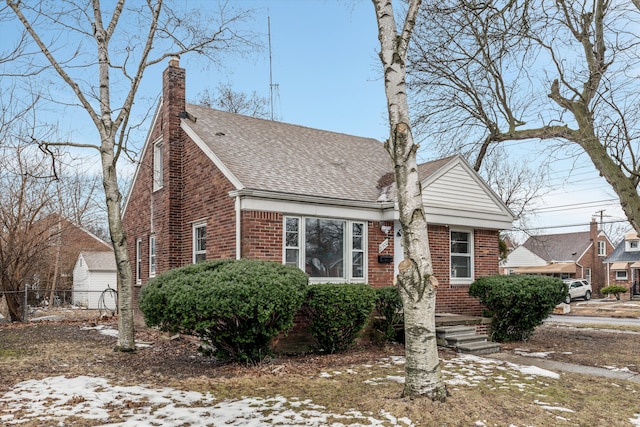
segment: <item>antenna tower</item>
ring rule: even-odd
[[[270,105],[270,110],[271,120],[274,121],[274,89],[278,90],[278,84],[273,84],[272,61],[271,34],[270,27],[270,16],[268,16],[268,35],[269,57],[269,83]]]

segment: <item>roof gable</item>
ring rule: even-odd
[[[461,156],[458,155],[417,166],[422,179],[423,200],[427,216],[442,218],[441,222],[453,225],[484,226],[491,222],[497,221],[502,224],[500,228],[505,229],[510,229],[514,216],[510,210],[477,173],[468,164]]]

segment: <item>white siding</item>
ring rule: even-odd
[[[80,254],[73,271],[73,304],[90,309],[100,309],[105,308],[111,310],[115,310],[115,294],[111,292],[105,292],[108,288],[117,289],[117,274],[115,270],[91,270],[82,254]]]
[[[508,255],[506,259],[500,266],[506,268],[511,268],[531,266],[542,266],[547,265],[546,261],[539,257],[523,246],[520,246],[515,249]]]
[[[511,229],[512,215],[497,197],[475,173],[474,171],[460,161],[436,176],[430,178],[423,183],[423,200],[428,222],[464,226],[480,228]]]
[[[87,265],[82,256],[80,255],[74,267],[73,274],[73,304],[79,306],[84,307],[88,307],[88,293],[86,292],[89,286],[90,276]]]

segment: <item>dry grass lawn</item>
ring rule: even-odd
[[[480,358],[468,358],[444,349],[440,352],[443,371],[450,395],[446,403],[434,403],[427,400],[401,399],[403,368],[400,357],[404,354],[400,345],[361,346],[341,355],[276,356],[259,366],[240,366],[202,357],[197,352],[198,341],[190,337],[176,338],[154,330],[138,331],[136,340],[153,344],[132,354],[112,352],[116,338],[99,333],[93,326],[115,327],[115,321],[77,320],[64,322],[0,325],[0,418],[9,412],[1,398],[19,382],[63,375],[68,377],[87,376],[104,378],[114,385],[144,385],[210,393],[218,400],[237,400],[246,397],[266,398],[281,396],[289,400],[308,399],[332,414],[346,414],[354,410],[382,419],[381,413],[393,415],[380,425],[406,425],[390,419],[404,417],[418,426],[629,426],[640,425],[640,383],[564,373],[557,378],[532,374],[501,362]],[[548,326],[541,326],[529,342],[504,346],[504,351],[548,352],[551,359],[597,366],[610,366],[639,372],[640,334]],[[67,418],[65,425],[94,426],[105,422],[78,418]],[[121,422],[121,407],[114,405],[108,422]],[[32,420],[18,425],[41,426],[47,422]],[[362,422],[335,418],[336,422],[345,424]]]

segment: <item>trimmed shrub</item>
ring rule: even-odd
[[[374,323],[375,329],[381,333],[385,341],[404,342],[403,330],[404,318],[402,301],[398,289],[394,286],[374,289],[375,293],[375,306],[378,313],[381,317],[376,319]]]
[[[492,318],[492,336],[495,341],[502,342],[526,340],[532,335],[536,327],[541,324],[552,312],[555,306],[563,300],[567,293],[566,285],[559,279],[546,276],[504,275],[482,277],[471,284],[469,291],[470,295],[478,298],[488,309],[487,315]]]
[[[308,293],[301,312],[306,317],[308,324],[308,329],[312,336],[315,343],[315,350],[330,353],[345,351],[354,343],[355,339],[365,324],[375,305],[375,294],[373,288],[366,284],[314,284],[308,288]]]
[[[620,299],[620,295],[621,293],[625,293],[629,290],[626,287],[618,285],[612,285],[604,287],[600,290],[600,293],[604,295],[607,294],[613,294],[616,298],[618,300]]]
[[[297,268],[272,262],[249,260],[220,260],[195,264],[173,270],[158,276],[142,289],[140,297],[140,307],[149,326],[158,326],[162,329],[198,336],[204,344],[213,348],[217,356],[246,363],[259,362],[271,353],[270,343],[275,336],[292,328],[294,316],[304,301],[307,289],[308,276]]]

